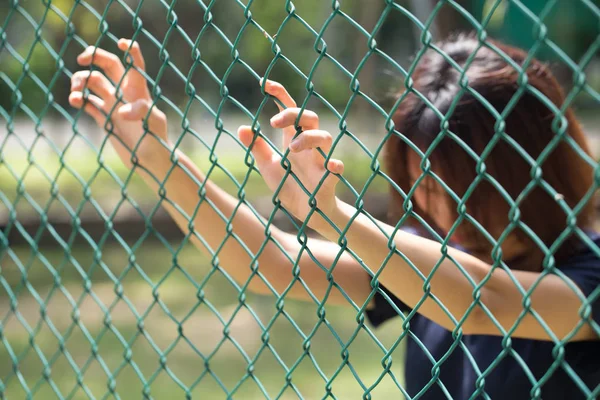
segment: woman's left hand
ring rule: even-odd
[[[331,215],[337,205],[337,200],[335,194],[335,188],[339,179],[335,174],[343,174],[344,164],[339,160],[330,159],[325,168],[325,159],[318,148],[326,155],[331,151],[332,137],[328,132],[319,129],[319,120],[317,114],[306,109],[302,112],[298,125],[302,128],[302,132],[294,139],[296,132],[295,124],[301,111],[283,86],[277,82],[267,81],[265,85],[266,92],[276,98],[285,105],[285,109],[278,105],[280,112],[271,119],[271,125],[275,128],[283,129],[283,154],[288,147],[290,151],[287,157],[291,166],[291,171],[302,184],[307,191],[314,194],[317,208],[326,215]],[[238,131],[239,138],[245,146],[250,146],[260,172],[269,188],[275,192],[286,178],[278,194],[278,198],[284,207],[298,219],[303,220],[307,217],[312,208],[309,202],[309,196],[298,184],[291,174],[285,178],[286,171],[281,164],[282,158],[266,141],[258,136],[252,145],[255,134],[249,126],[241,126]],[[326,177],[318,190],[314,193],[324,177]],[[314,227],[314,220],[308,224]]]
[[[71,91],[68,102],[75,108],[82,109],[93,118],[100,127],[111,133],[110,140],[123,162],[130,167],[132,166],[132,150],[136,148],[136,156],[146,169],[157,162],[157,155],[163,153],[164,146],[145,131],[149,131],[162,141],[168,142],[167,119],[164,113],[155,106],[145,78],[139,71],[145,71],[145,62],[139,44],[128,39],[119,39],[118,48],[124,52],[128,51],[132,58],[133,67],[126,69],[118,56],[101,48],[89,47],[77,57],[78,64],[86,68],[74,73],[71,79]],[[117,97],[117,82],[122,93],[122,97]],[[84,88],[89,89],[92,93],[85,97]],[[144,128],[143,120],[147,117],[148,128]],[[103,70],[88,70],[91,65]]]

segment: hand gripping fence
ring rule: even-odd
[[[239,141],[229,115],[243,116],[262,137],[271,142],[258,120],[272,112],[272,99],[257,82],[263,76],[302,83],[295,87],[302,112],[316,104],[335,119],[333,148],[350,141],[368,161],[363,167],[368,173],[361,188],[340,176],[341,184],[360,213],[375,219],[366,209],[368,189],[384,182],[402,192],[386,175],[378,160],[386,139],[397,133],[390,117],[413,88],[411,76],[418,61],[433,44],[432,32],[440,15],[452,11],[475,31],[480,44],[503,54],[486,40],[494,11],[509,5],[527,19],[534,37],[525,66],[506,61],[520,73],[520,88],[501,114],[470,88],[464,73],[474,57],[462,68],[443,55],[462,74],[461,93],[473,93],[496,118],[496,133],[488,149],[506,137],[503,120],[526,91],[534,95],[553,111],[555,138],[535,161],[517,146],[516,150],[531,164],[531,181],[520,198],[540,186],[560,202],[569,223],[563,235],[551,248],[533,238],[546,253],[541,276],[557,273],[553,253],[568,234],[577,234],[600,256],[600,251],[576,224],[578,212],[598,188],[598,177],[580,207],[570,208],[542,177],[540,164],[561,141],[569,143],[597,172],[597,164],[567,134],[566,108],[582,94],[598,105],[600,95],[588,82],[585,72],[600,48],[600,35],[575,60],[551,39],[547,21],[560,1],[549,0],[534,13],[525,0],[486,1],[486,13],[479,19],[462,1],[432,1],[426,20],[415,17],[410,2],[380,0],[369,23],[351,13],[362,4],[358,1],[308,2],[243,0],[139,0],[5,0],[0,11],[0,117],[4,126],[0,138],[0,398],[369,398],[407,396],[402,376],[403,344],[410,335],[426,354],[430,354],[410,329],[410,320],[427,297],[433,298],[451,319],[451,313],[430,294],[430,277],[423,277],[423,299],[408,315],[399,311],[398,325],[387,333],[372,330],[365,319],[365,305],[355,304],[347,295],[350,310],[325,309],[328,295],[337,285],[333,278],[334,266],[321,265],[330,285],[320,301],[300,278],[299,255],[309,252],[307,221],[295,221],[277,199],[281,186],[269,197],[271,207],[264,217],[264,243],[255,255],[234,233],[231,220],[243,204],[260,216],[252,201],[259,174],[252,155]],[[137,202],[143,192],[136,177],[136,148],[132,149],[133,170],[127,170],[112,157],[107,135],[98,133],[83,114],[67,105],[69,79],[78,68],[74,57],[89,45],[111,48],[121,36],[140,41],[148,67],[147,78],[155,104],[168,114],[175,148],[201,148],[209,154],[202,161],[207,177],[223,183],[238,201],[231,219],[214,209],[227,224],[221,246],[212,249],[194,230],[193,218],[165,197],[164,181],[159,181],[158,201],[148,208]],[[511,335],[527,313],[539,318],[530,308],[531,291],[522,290],[523,310],[515,325],[506,330],[487,312],[504,336],[502,354],[484,371],[472,362],[479,376],[473,398],[485,394],[485,378],[506,357],[515,357],[532,382],[531,398],[541,398],[541,389],[556,369],[563,369],[590,400],[599,397],[600,387],[587,387],[565,361],[565,342],[546,329],[554,341],[555,364],[538,380],[512,348]],[[526,66],[544,48],[568,68],[574,79],[561,109],[527,84]],[[378,43],[391,18],[399,18],[417,31],[418,47],[415,58],[406,69]],[[405,93],[387,111],[361,86],[374,59],[386,70],[400,76]],[[279,294],[262,274],[257,260],[267,244],[274,243],[293,264],[291,284]],[[237,282],[221,267],[219,256],[227,240],[238,241],[251,257],[249,281]],[[360,105],[381,119],[374,151],[350,127],[351,112]],[[189,228],[177,242],[160,225],[162,206],[169,203],[189,220]],[[328,69],[341,79],[350,95],[341,101],[317,90],[320,70]],[[270,233],[277,219],[286,221],[302,246],[299,254],[288,254]],[[341,24],[354,35],[360,53],[351,69],[335,47],[348,44],[330,34]],[[494,241],[464,209],[472,189],[461,199],[440,182],[456,203],[460,215],[447,237],[466,219]],[[314,309],[285,300],[293,285],[303,285],[314,301]],[[338,243],[342,252],[351,253],[372,276],[372,298],[379,289],[377,266],[365,266],[346,244],[342,226]],[[228,140],[242,155],[242,170],[230,171],[228,153],[218,148]],[[591,303],[600,296],[599,287],[585,301],[580,311],[581,324],[590,323],[599,334],[600,327],[591,320]],[[274,295],[269,299],[253,297],[247,289],[251,279],[262,280]],[[457,102],[445,116],[428,103],[442,121],[439,137],[423,156],[425,161],[438,141],[450,135],[447,122]],[[572,0],[591,17],[600,27],[600,8],[591,0]],[[140,232],[132,234],[119,222],[125,209],[141,223]],[[480,155],[463,146],[478,162],[476,183],[487,179],[485,164],[487,150]],[[260,103],[250,104],[238,86],[241,76],[253,86]],[[463,343],[462,320],[455,320],[453,350],[469,351]],[[507,197],[512,211],[507,233],[520,226],[519,203]],[[188,247],[193,236],[210,248],[211,256],[204,259]],[[403,194],[405,215],[395,226],[398,231],[411,214],[413,190]],[[500,248],[504,235],[493,249],[493,268],[506,268]],[[448,244],[418,216],[414,215],[443,246],[439,264],[446,257]],[[212,133],[213,143],[194,128],[197,114]],[[443,357],[434,364],[428,386],[438,385]],[[472,311],[489,276],[473,289]],[[304,40],[291,49],[285,38],[292,32]],[[298,181],[284,153],[285,178]],[[205,196],[205,186],[199,182],[199,202],[215,207]],[[128,53],[117,52],[127,69],[134,67]],[[306,190],[313,213],[318,213],[314,193]],[[400,252],[391,239],[387,259]],[[423,174],[414,187],[430,172],[430,164],[423,162]]]

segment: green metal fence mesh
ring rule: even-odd
[[[379,1],[369,27],[360,25],[341,1],[323,2],[262,1],[149,1],[9,0],[2,5],[0,27],[1,118],[4,126],[0,140],[0,203],[5,221],[0,236],[0,398],[92,398],[169,397],[348,398],[406,395],[400,365],[402,344],[408,335],[420,343],[408,328],[411,315],[400,316],[398,326],[385,335],[368,328],[363,305],[352,304],[346,323],[315,296],[310,321],[285,298],[293,285],[303,285],[296,254],[289,254],[295,280],[279,294],[261,274],[257,260],[267,243],[276,243],[270,232],[274,220],[284,215],[302,245],[301,254],[310,251],[306,221],[295,221],[280,204],[276,190],[266,217],[264,246],[254,255],[234,233],[229,219],[223,241],[199,269],[198,254],[186,250],[195,233],[191,214],[189,228],[181,241],[172,242],[156,223],[166,199],[162,181],[157,202],[144,209],[135,198],[145,193],[137,184],[136,170],[126,171],[111,159],[107,135],[94,135],[86,117],[67,106],[69,80],[76,68],[73,57],[88,46],[111,47],[118,41],[115,29],[144,44],[149,71],[147,78],[155,101],[174,121],[170,134],[177,149],[188,145],[203,149],[206,176],[224,181],[239,203],[260,214],[248,199],[258,181],[254,158],[243,150],[243,171],[229,172],[227,152],[218,149],[227,140],[239,151],[243,148],[228,115],[249,122],[263,135],[259,121],[270,113],[271,98],[257,85],[261,76],[278,76],[296,79],[302,110],[315,103],[335,120],[334,144],[348,142],[369,161],[362,166],[368,173],[360,187],[341,177],[341,182],[356,207],[365,214],[365,196],[373,185],[392,183],[378,161],[385,140],[395,132],[391,117],[403,97],[386,110],[360,83],[373,59],[399,77],[410,94],[412,73],[422,54],[433,45],[431,31],[439,14],[451,11],[477,32],[481,45],[494,47],[485,41],[494,11],[508,5],[527,19],[532,37],[528,60],[523,66],[506,59],[520,74],[521,87],[502,114],[487,106],[497,120],[495,142],[506,138],[502,121],[526,91],[535,95],[554,112],[555,139],[537,160],[531,160],[531,190],[540,186],[560,202],[560,195],[543,180],[538,166],[561,141],[569,143],[590,165],[598,166],[566,133],[565,109],[581,94],[598,105],[600,95],[586,79],[586,70],[600,48],[600,36],[594,37],[588,48],[574,59],[552,40],[546,21],[560,2],[549,0],[535,14],[524,1],[487,1],[484,16],[474,17],[462,2],[450,0],[436,2],[427,21],[418,20],[405,2]],[[573,74],[573,83],[560,110],[528,85],[524,70],[540,49],[549,52]],[[397,15],[418,32],[419,49],[409,68],[404,68],[376,42],[386,22]],[[220,266],[219,255],[227,240],[237,241],[249,251],[251,274],[247,282],[238,283]],[[345,24],[354,35],[360,54],[352,68],[333,54],[325,39],[335,24]],[[377,145],[371,148],[350,129],[349,118],[356,107],[367,108],[379,118]],[[540,390],[555,370],[563,367],[590,400],[600,395],[600,387],[587,387],[564,362],[565,342],[554,337],[556,362],[544,377],[533,382],[532,398],[540,398]],[[313,84],[322,69],[330,69],[345,82],[334,89],[349,90],[347,99],[333,102]],[[474,398],[485,393],[485,378],[505,356],[517,357],[509,338],[519,322],[505,333],[504,352],[485,370],[481,370]],[[132,241],[118,220],[127,209],[146,223]],[[251,279],[262,279],[275,296],[267,306],[247,292]],[[600,254],[576,223],[580,209],[561,204],[570,223],[564,234],[576,233]],[[256,86],[259,103],[246,105],[236,75]],[[304,38],[305,53],[281,46],[291,27]],[[578,5],[600,25],[600,8],[592,0],[579,0]],[[468,195],[455,199],[460,215],[449,237],[464,218],[484,229],[464,211]],[[590,302],[600,296],[598,287],[581,310],[582,323],[592,323]],[[560,272],[554,268],[553,248],[547,248],[543,275]],[[511,228],[520,226],[519,200],[511,202]],[[461,321],[456,321],[454,347],[469,353],[462,340]],[[486,179],[485,156],[471,154],[479,159],[477,181]],[[215,283],[236,302],[233,306],[220,303]],[[499,241],[494,251],[494,268],[505,268]],[[201,114],[201,125],[211,127],[212,140],[193,129]],[[279,335],[293,336],[295,349],[282,349]],[[301,10],[303,6],[308,14],[319,8],[324,18],[308,22]],[[329,280],[328,294],[336,286],[331,266],[321,265]],[[102,233],[94,235],[84,221],[92,214]],[[168,257],[156,258],[146,244],[151,240]],[[438,384],[440,359],[431,370],[430,385]],[[530,312],[529,293],[524,292],[522,318]],[[597,178],[582,204],[591,200],[600,182]],[[430,295],[430,277],[423,282],[423,301]],[[255,330],[235,328],[244,317]],[[202,312],[212,317],[194,325],[195,315]],[[283,153],[286,176],[295,177]],[[240,24],[224,31],[228,17]],[[475,308],[483,281],[473,292]],[[84,162],[73,162],[79,152],[87,154]],[[268,62],[261,64],[254,55],[260,51]],[[461,91],[474,93],[464,78]],[[199,204],[208,203],[201,185]],[[130,57],[122,56],[127,68],[133,68]],[[216,46],[223,54],[218,60],[213,57]],[[353,384],[350,396],[341,386]],[[403,207],[411,209],[410,192]],[[298,67],[298,56],[310,61]],[[449,117],[438,113],[444,127]],[[341,252],[347,250],[340,231]],[[196,15],[180,12],[190,6]],[[315,213],[314,193],[308,193]],[[373,296],[380,285],[373,279]],[[450,133],[442,128],[438,140]],[[378,266],[362,266],[371,273]],[[390,256],[400,251],[390,245]],[[150,10],[160,21],[147,17]],[[446,240],[430,230],[438,241]]]

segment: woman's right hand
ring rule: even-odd
[[[271,119],[271,125],[282,130],[282,153],[291,150],[286,157],[294,177],[288,175],[282,164],[282,158],[263,138],[256,137],[250,126],[240,126],[238,133],[240,140],[250,148],[257,162],[258,168],[268,187],[275,192],[282,205],[298,219],[305,220],[315,207],[330,218],[337,211],[338,201],[335,191],[339,179],[336,175],[341,175],[345,167],[340,160],[330,158],[325,164],[325,157],[331,150],[333,140],[330,133],[320,129],[318,115],[312,111],[299,108],[284,86],[277,82],[266,80],[264,90],[285,106],[278,105],[280,112]],[[311,218],[308,224],[319,232],[321,228],[329,230],[329,223],[321,218]],[[297,120],[302,131],[297,137],[295,124]],[[313,197],[315,204],[311,204],[310,198],[306,191]]]
[[[72,107],[82,109],[91,116],[101,128],[112,132],[115,136],[111,135],[112,143],[120,157],[127,165],[131,164],[132,150],[136,150],[136,157],[140,159],[154,155],[163,146],[144,129],[143,120],[147,117],[147,130],[163,141],[168,141],[166,115],[153,104],[146,80],[136,68],[142,71],[146,68],[139,44],[126,39],[119,39],[118,48],[123,51],[129,50],[134,65],[127,71],[118,56],[102,49],[91,46],[78,56],[77,60],[79,65],[86,67],[93,65],[105,72],[85,70],[78,71],[72,76],[69,100]],[[120,88],[122,99],[117,99],[116,87],[110,82],[121,83]],[[84,99],[83,90],[86,86],[92,93]]]

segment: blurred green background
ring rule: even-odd
[[[112,243],[101,247],[102,266],[94,263],[94,249],[80,242],[66,259],[64,251],[54,248],[42,248],[26,268],[20,269],[18,259],[25,263],[33,258],[29,249],[19,246],[3,257],[3,283],[23,294],[18,297],[17,312],[11,312],[11,301],[4,292],[0,300],[0,314],[3,318],[3,344],[0,348],[0,376],[5,385],[3,394],[8,398],[25,398],[24,381],[30,390],[41,380],[35,398],[55,398],[51,385],[44,380],[44,359],[48,363],[52,360],[49,377],[63,396],[74,394],[74,398],[87,398],[86,390],[98,398],[103,397],[114,380],[114,391],[123,399],[141,398],[145,383],[152,398],[183,398],[187,386],[194,398],[225,398],[225,393],[213,375],[230,391],[239,383],[243,382],[232,398],[265,398],[257,383],[261,384],[272,399],[286,387],[286,370],[299,363],[290,375],[292,383],[305,398],[322,398],[327,379],[336,398],[356,398],[363,391],[351,371],[350,365],[366,386],[372,386],[382,373],[381,360],[384,354],[365,331],[353,336],[357,326],[354,313],[346,308],[327,308],[327,326],[317,316],[317,306],[286,301],[281,315],[276,318],[266,337],[257,320],[266,328],[276,314],[275,299],[248,295],[244,307],[238,309],[239,292],[221,273],[216,272],[203,287],[199,287],[211,269],[210,263],[193,248],[184,246],[176,259],[177,268],[172,270],[173,258],[166,248],[148,243],[135,250],[136,266],[130,266],[128,253],[122,246]],[[378,339],[389,349],[402,329],[399,321],[394,321],[383,332],[377,332]],[[375,398],[392,396],[398,390],[391,378],[385,377],[373,392]],[[397,378],[402,377],[402,353],[396,349],[391,370]],[[310,340],[310,355],[326,379],[321,376],[303,349],[306,337],[315,329],[316,333]],[[348,345],[349,362],[333,380],[332,377],[343,364],[342,347]],[[249,359],[255,360],[252,377],[246,376]],[[84,387],[77,387],[77,376],[72,365],[80,371]],[[16,376],[11,360],[15,355],[20,358]],[[297,398],[290,387],[281,398]],[[90,282],[93,295],[84,293],[85,282]],[[224,322],[228,328],[230,340],[224,340]],[[55,275],[60,275],[60,288],[56,287]],[[138,321],[143,318],[143,334],[139,329]],[[40,318],[40,307],[45,310],[45,320]],[[48,265],[58,270],[57,274],[50,273]],[[160,366],[161,356],[165,361],[165,369]],[[26,275],[28,287],[21,287]],[[119,277],[119,286],[115,285],[113,277]],[[75,311],[79,322],[74,323]]]
[[[283,82],[296,99],[320,113],[323,128],[338,135],[344,122],[352,136],[344,135],[336,150],[346,163],[345,175],[357,192],[365,189],[366,208],[376,216],[385,219],[387,183],[379,177],[364,189],[376,166],[371,158],[385,136],[385,116],[362,97],[352,100],[351,75],[356,74],[361,92],[387,111],[403,83],[413,55],[422,45],[421,32],[408,13],[425,22],[438,2],[425,0],[388,2],[382,0],[290,1],[107,0],[4,0],[0,6],[0,246],[0,398],[53,397],[183,398],[187,387],[194,398],[223,398],[242,381],[233,398],[253,398],[276,397],[289,381],[304,398],[323,398],[328,387],[336,398],[358,398],[384,374],[384,352],[367,332],[371,331],[387,350],[402,331],[400,318],[379,329],[359,328],[353,309],[327,307],[326,324],[320,321],[317,305],[287,301],[279,315],[276,299],[245,295],[241,304],[239,290],[198,251],[186,243],[158,205],[156,196],[126,170],[105,142],[105,136],[91,121],[68,106],[69,76],[78,69],[75,58],[90,43],[116,52],[115,39],[134,36],[142,46],[155,93],[161,92],[160,107],[168,114],[172,139],[182,138],[182,147],[206,171],[217,158],[220,168],[210,177],[235,195],[248,171],[242,147],[233,138],[238,125],[249,124],[263,98],[256,78],[270,71],[269,78]],[[452,2],[473,16],[468,18],[446,1],[430,25],[434,40],[458,30],[473,30],[471,18],[481,22],[489,17],[487,34],[530,50],[543,32],[530,15],[543,15],[548,41],[537,48],[536,56],[548,62],[568,92],[578,79],[572,68],[588,58],[588,49],[599,40],[598,0],[523,0],[519,2],[466,0]],[[600,68],[598,53],[581,67],[587,85],[575,94],[573,104],[598,155]],[[259,176],[253,172],[245,190],[249,200],[266,216],[273,203]],[[371,394],[376,398],[397,397],[400,393],[392,377],[387,374]],[[266,135],[277,141],[267,122],[277,109],[270,103],[257,117]],[[402,383],[402,344],[393,353],[392,376]],[[370,34],[382,54],[373,54],[356,72],[369,49]],[[308,96],[305,76],[311,72],[316,96]],[[284,216],[276,215],[276,224],[294,230]],[[270,39],[276,36],[278,51],[296,67],[278,57]],[[304,351],[305,338],[314,330],[310,343],[310,359]],[[290,385],[280,398],[298,398]],[[144,220],[150,220],[157,231],[149,235]],[[267,337],[261,329],[276,317]],[[352,191],[342,188],[342,196],[352,199]],[[247,375],[249,360],[254,360],[252,375]],[[346,364],[343,354],[346,345],[350,354]]]

